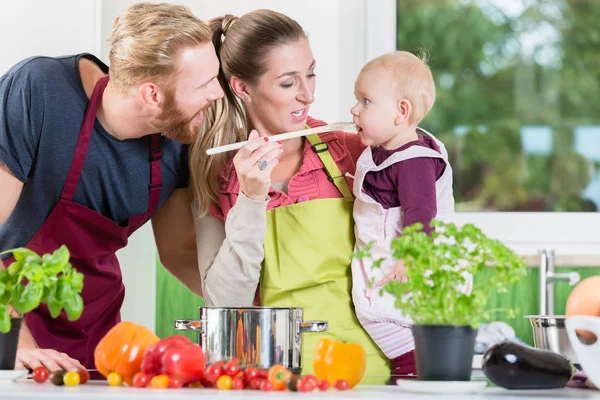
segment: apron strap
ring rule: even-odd
[[[73,199],[83,168],[85,161],[96,118],[96,113],[101,101],[103,92],[107,85],[110,77],[108,75],[99,79],[95,86],[91,97],[88,103],[78,137],[74,155],[71,164],[64,187],[61,194],[61,198],[70,201]]]
[[[323,142],[317,134],[307,135],[306,138],[312,145],[313,149],[320,159],[322,163],[330,181],[335,184],[335,185],[342,194],[344,198],[351,200],[353,199],[352,194],[346,183],[345,179],[334,160],[329,151],[327,143]]]

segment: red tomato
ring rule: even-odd
[[[233,380],[232,387],[233,390],[240,390],[244,389],[245,385],[244,380],[240,378],[237,378]]]
[[[39,383],[43,383],[47,380],[49,376],[49,372],[45,367],[41,366],[36,368],[35,368],[32,373],[32,377],[35,382]]]
[[[174,377],[169,380],[169,388],[180,388],[183,386],[183,382],[180,378]]]
[[[200,346],[193,344],[188,345],[170,347],[164,354],[162,358],[162,373],[172,377],[180,378],[185,383],[197,381],[204,375],[205,369],[205,358],[204,353]]]
[[[303,378],[297,381],[297,391],[300,392],[309,392],[313,390],[314,390],[315,387],[308,381]]]
[[[89,372],[85,369],[81,369],[77,371],[80,377],[80,384],[84,384],[89,381],[90,377],[90,376]]]
[[[234,377],[241,371],[241,369],[238,365],[229,363],[225,365],[224,370],[225,374],[233,378]]]
[[[213,387],[215,386],[217,381],[222,374],[219,374],[215,372],[211,372],[213,373],[206,373],[200,380],[201,384],[205,387]]]
[[[263,380],[260,384],[260,390],[263,391],[271,391],[273,388],[273,386],[271,382],[267,380]]]
[[[223,374],[223,370],[221,366],[217,364],[213,364],[208,366],[205,372],[205,374],[213,374],[219,376],[220,376]]]
[[[302,378],[301,379],[309,384],[311,388],[311,390],[315,389],[318,385],[319,384],[319,380],[316,377],[316,376],[309,374],[302,376]]]
[[[328,381],[327,380],[323,380],[319,382],[318,386],[317,386],[320,391],[326,391],[329,389],[330,385]]]
[[[254,378],[256,379],[252,379],[248,384],[248,388],[252,390],[259,390],[261,385],[261,383],[265,380],[258,378]]]
[[[141,372],[137,372],[133,377],[133,381],[132,382],[134,387],[143,388],[147,387],[150,380],[149,376],[145,373]]]
[[[259,371],[255,368],[250,367],[250,368],[245,369],[244,374],[244,379],[246,383],[248,383],[252,381],[254,379],[258,378],[259,374]]]
[[[344,380],[338,380],[334,383],[334,387],[338,390],[346,390],[350,388],[348,381]]]

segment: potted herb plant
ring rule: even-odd
[[[13,253],[15,260],[5,269],[0,269],[0,370],[6,370],[14,368],[22,315],[33,310],[43,303],[47,305],[52,317],[57,318],[63,308],[69,320],[73,321],[79,318],[83,310],[83,301],[80,295],[83,287],[83,275],[75,270],[69,261],[70,255],[67,247],[63,245],[53,253],[41,256],[27,248],[19,248],[6,251],[0,254]],[[11,318],[10,307],[19,315]]]
[[[490,238],[471,223],[458,228],[455,224],[433,220],[431,224],[434,228],[429,235],[422,231],[423,225],[419,223],[404,228],[401,236],[392,240],[390,247],[392,257],[397,260],[403,260],[408,276],[407,282],[391,281],[381,289],[394,295],[396,308],[413,320],[412,330],[415,341],[415,353],[417,373],[419,380],[470,381],[476,333],[480,323],[489,320],[492,313],[501,309],[487,309],[488,294],[492,292],[506,292],[508,286],[514,284],[527,274],[525,260],[499,241]],[[354,254],[359,258],[370,256],[368,246]],[[516,313],[516,309],[507,309],[510,318]],[[380,266],[382,260],[377,260],[373,265]]]

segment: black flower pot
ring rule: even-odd
[[[477,330],[469,326],[431,325],[413,325],[412,330],[415,341],[415,358],[418,380],[439,381],[470,381],[471,377],[474,348]]]
[[[19,318],[11,318],[11,330],[6,333],[0,333],[0,370],[14,370],[20,329],[22,320]]]

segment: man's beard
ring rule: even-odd
[[[196,126],[191,123],[201,111],[196,112],[192,117],[186,117],[183,112],[177,107],[174,92],[169,90],[166,95],[165,104],[160,114],[151,122],[158,130],[162,135],[172,140],[185,144],[191,144],[199,133],[201,126]]]

